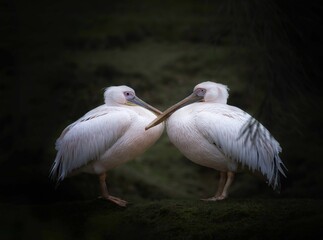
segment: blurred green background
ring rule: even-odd
[[[307,220],[290,224],[291,229],[308,224],[308,232],[313,233],[312,228],[318,229],[323,215],[312,215],[322,210],[323,161],[321,156],[322,142],[322,102],[320,87],[322,70],[319,64],[322,53],[322,6],[303,1],[200,1],[73,1],[6,1],[0,4],[1,37],[0,42],[1,149],[0,154],[0,208],[4,213],[3,236],[18,239],[22,236],[35,238],[32,231],[42,227],[43,231],[36,236],[48,239],[68,239],[72,238],[102,239],[126,238],[123,229],[142,239],[146,230],[148,238],[155,236],[166,239],[177,235],[176,239],[189,238],[213,239],[221,232],[219,238],[248,236],[239,233],[251,222],[261,231],[268,226],[261,221],[255,222],[264,210],[268,215],[274,209],[270,220],[278,222],[276,234],[269,237],[280,237],[285,233],[278,226],[288,218],[311,216]],[[203,81],[214,81],[228,85],[230,89],[229,104],[237,106],[253,115],[265,125],[280,143],[283,149],[281,156],[288,169],[287,178],[282,180],[282,191],[279,195],[271,190],[262,179],[249,173],[238,174],[230,192],[231,199],[226,202],[206,205],[197,200],[213,195],[216,189],[217,175],[215,171],[191,163],[169,142],[165,133],[159,141],[141,157],[109,172],[108,183],[110,192],[133,203],[126,211],[96,200],[98,187],[96,176],[81,174],[65,181],[56,189],[47,177],[56,153],[53,145],[63,129],[91,109],[103,103],[104,88],[113,85],[127,85],[134,88],[139,97],[163,111],[190,93],[195,85]],[[204,222],[221,212],[228,223],[205,234]],[[229,234],[226,230],[238,218],[241,226]],[[195,233],[187,222],[193,219],[200,224]],[[277,221],[281,209],[286,214]],[[161,222],[152,218],[160,215]],[[132,226],[139,218],[142,222]],[[148,231],[148,224],[155,226]],[[125,224],[123,217],[130,220]],[[162,222],[165,228],[158,227]],[[69,224],[63,221],[67,217]]]

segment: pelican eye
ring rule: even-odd
[[[135,94],[134,93],[130,91],[126,91],[125,93],[124,91],[124,95],[127,100],[130,100],[134,98],[135,96]]]
[[[206,89],[202,88],[198,88],[195,90],[195,94],[200,97],[204,97],[205,93],[206,93]]]

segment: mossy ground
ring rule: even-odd
[[[1,239],[91,239],[95,240],[106,239],[296,239],[313,238],[322,234],[323,204],[322,200],[300,199],[230,199],[220,202],[204,202],[200,200],[167,199],[154,201],[131,202],[128,207],[122,208],[102,200],[94,200],[67,202],[61,202],[39,205],[21,205],[1,204],[0,209],[6,218],[1,218],[1,229],[0,233]]]

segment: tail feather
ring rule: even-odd
[[[286,173],[285,175],[284,168],[287,172],[287,169],[285,165],[283,163],[277,153],[274,157],[271,176],[267,176],[268,181],[268,185],[270,185],[275,191],[280,192],[281,188],[281,176],[284,176],[286,179]]]
[[[53,163],[49,174],[49,178],[54,182],[56,182],[56,186],[58,186],[60,182],[64,179],[65,176],[62,173],[62,157],[59,152],[58,153]]]

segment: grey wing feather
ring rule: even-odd
[[[72,171],[86,165],[92,160],[96,160],[107,150],[114,145],[119,138],[125,133],[131,123],[130,118],[127,112],[117,111],[108,111],[108,109],[98,107],[100,109],[95,109],[85,115],[81,118],[64,129],[61,135],[56,142],[57,155],[53,164],[50,174],[51,178],[61,181]]]
[[[211,113],[205,112],[200,114],[204,115],[199,118],[203,120],[199,122],[200,129],[208,129],[204,132],[204,136],[221,147],[221,151],[229,158],[249,167],[248,169],[260,171],[267,179],[269,184],[275,189],[280,189],[280,174],[286,176],[282,167],[285,167],[279,156],[281,149],[279,144],[264,126],[257,122],[257,128],[250,128],[251,134],[248,136],[241,134],[241,130],[243,126],[251,117],[250,115],[237,108],[226,105],[226,107],[220,112],[222,113],[216,112]],[[230,111],[225,112],[225,109]]]

